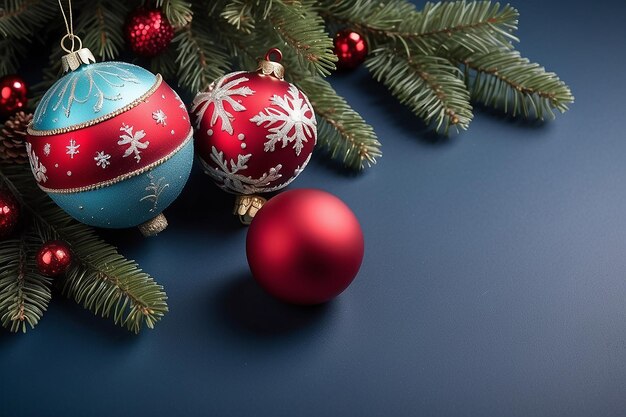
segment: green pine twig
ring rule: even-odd
[[[12,165],[0,165],[0,183],[12,192],[31,221],[31,232],[39,238],[34,242],[28,241],[27,253],[33,254],[43,242],[54,239],[58,239],[68,242],[73,253],[74,261],[66,273],[64,279],[55,279],[54,283],[61,287],[62,292],[96,314],[105,317],[111,317],[115,323],[137,333],[144,325],[150,329],[168,312],[167,297],[162,287],[156,283],[154,279],[140,269],[137,264],[121,256],[114,247],[101,240],[92,228],[73,220],[37,187],[28,168],[24,166]]]
[[[383,82],[400,102],[408,106],[416,115],[424,120],[426,124],[434,124],[436,130],[446,133],[452,125],[466,130],[473,117],[470,95],[461,79],[461,72],[446,59],[437,56],[415,55],[408,59],[385,48],[372,51],[366,63],[376,80]]]
[[[568,110],[568,105],[574,102],[574,98],[568,86],[554,73],[545,71],[543,67],[520,56],[519,52],[505,49],[501,49],[483,53],[465,53],[457,50],[450,55],[454,60],[464,67],[466,84],[471,92],[473,99],[488,106],[501,109],[506,113],[515,116],[522,115],[526,118],[536,118],[542,120],[546,117],[555,118],[553,108],[563,113]]]
[[[0,319],[2,326],[13,332],[21,331],[25,333],[29,327],[34,328],[38,323],[46,310],[51,298],[51,280],[38,272],[35,258],[38,246],[42,244],[39,236],[30,232],[24,231],[15,239],[0,241]]]

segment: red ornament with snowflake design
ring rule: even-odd
[[[257,72],[235,72],[226,75],[212,84],[209,91],[199,93],[192,104],[191,113],[195,120],[195,131],[196,148],[207,173],[225,191],[240,195],[250,195],[279,190],[295,179],[308,163],[317,139],[317,128],[313,107],[306,96],[292,84],[283,80],[284,68],[278,63],[269,59],[276,53],[279,62],[282,56],[279,50],[273,48],[260,63]]]

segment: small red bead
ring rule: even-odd
[[[60,241],[49,241],[44,244],[37,254],[37,263],[39,271],[43,276],[55,277],[65,272],[72,262],[72,253],[67,243]]]
[[[169,45],[174,35],[174,30],[161,9],[152,9],[138,8],[129,18],[126,27],[126,37],[132,51],[136,54],[145,57],[153,57],[164,51]]]
[[[0,239],[8,237],[13,231],[18,223],[20,215],[20,211],[17,202],[11,193],[5,190],[0,190]]]
[[[337,67],[341,69],[351,69],[356,67],[363,63],[368,53],[368,48],[367,43],[363,36],[357,32],[346,29],[337,33],[334,39],[335,53],[338,57]]]
[[[27,87],[25,82],[17,75],[8,75],[0,78],[0,114],[5,117],[11,115],[25,107],[27,103]]]

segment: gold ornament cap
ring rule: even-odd
[[[272,76],[280,80],[284,80],[284,67],[280,63],[283,56],[281,51],[277,48],[271,48],[266,54],[263,60],[260,60],[258,66],[257,71],[264,75]],[[272,56],[274,56],[276,60],[272,60]]]
[[[238,215],[240,220],[242,224],[247,225],[251,224],[253,219],[257,213],[263,206],[267,201],[265,198],[255,195],[238,195],[235,202],[235,208],[233,214]]]
[[[168,224],[166,217],[161,213],[154,218],[138,226],[140,231],[144,237],[148,237],[155,236],[159,233],[163,231],[167,228]]]
[[[84,64],[96,63],[96,61],[91,51],[87,48],[83,48],[81,39],[77,36],[68,34],[63,37],[61,41],[61,46],[63,50],[67,52],[67,54],[61,57],[63,72],[74,71]],[[65,40],[68,40],[72,43],[69,49],[64,44]],[[78,49],[74,50],[76,40],[78,43]]]

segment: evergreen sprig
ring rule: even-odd
[[[563,113],[568,110],[568,106],[574,99],[569,88],[559,78],[555,73],[548,72],[537,63],[531,63],[528,59],[521,57],[518,51],[506,49],[485,52],[469,53],[457,50],[451,54],[452,59],[461,65],[464,69],[466,83],[474,99],[486,105],[494,107],[514,116],[522,115],[526,118],[534,118],[543,119],[547,117],[554,118],[553,108]]]
[[[82,3],[75,24],[76,25],[75,32],[85,34],[82,38],[83,46],[90,49],[97,57],[103,60],[108,60],[115,59],[124,45],[123,28],[126,14],[129,12],[124,2],[112,2],[104,0],[92,0]]]
[[[31,231],[24,231],[15,239],[0,241],[0,319],[2,326],[13,332],[26,332],[28,327],[33,328],[37,325],[46,310],[51,298],[51,280],[38,272],[36,261],[37,248],[42,244],[39,236]]]
[[[371,51],[366,64],[375,79],[387,86],[391,93],[427,123],[444,134],[452,127],[466,130],[473,117],[471,101],[499,108],[514,116],[544,119],[566,110],[575,99],[568,87],[554,74],[522,57],[515,49],[519,12],[511,5],[482,0],[474,1],[461,0],[426,3],[419,9],[407,0],[159,0],[150,3],[144,0],[75,0],[76,32],[93,52],[104,59],[116,59],[124,47],[122,28],[128,12],[142,5],[161,7],[177,31],[172,45],[150,63],[152,70],[174,79],[192,95],[205,88],[217,78],[234,69],[251,70],[270,47],[279,47],[287,58],[286,67],[288,77],[307,93],[316,110],[320,129],[319,142],[331,158],[337,159],[354,168],[368,167],[381,155],[379,142],[370,126],[326,82],[317,78],[332,73],[336,60],[329,34],[346,27],[356,30],[366,38]],[[7,0],[0,12],[0,75],[16,71],[21,58],[26,55],[28,43],[46,29],[52,39],[65,33],[56,2],[40,0]],[[54,52],[37,91],[38,95],[58,77],[58,53]]]
[[[4,326],[14,331],[20,328],[25,329],[24,324],[14,324],[16,320],[34,326],[45,310],[49,297],[43,288],[49,283],[35,272],[34,255],[45,241],[59,239],[68,242],[71,248],[74,260],[63,279],[56,281],[64,294],[70,297],[97,315],[111,318],[117,324],[137,333],[144,325],[152,329],[168,310],[164,288],[159,285],[135,263],[122,257],[114,247],[101,240],[92,228],[73,220],[37,187],[28,168],[22,165],[4,165],[0,166],[0,184],[10,190],[17,198],[28,219],[25,234],[18,246],[20,250],[10,251],[11,241],[5,242],[0,247],[0,255],[7,253],[11,262],[5,263],[3,256],[0,265],[0,314]],[[24,319],[19,315],[20,305],[24,306]]]
[[[367,62],[367,66],[378,81],[382,81],[401,102],[405,104],[428,124],[434,123],[437,130],[441,130],[447,133],[451,125],[466,129],[473,117],[469,94],[461,78],[461,71],[444,58],[433,56],[414,54],[411,58],[407,59],[385,49],[373,50],[371,56]]]

